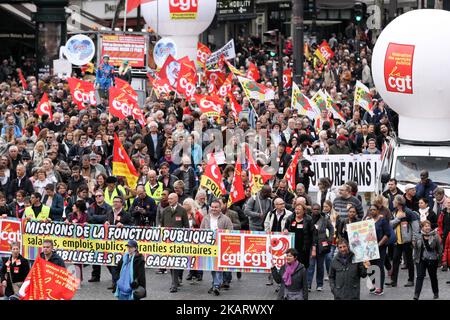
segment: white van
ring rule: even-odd
[[[388,180],[391,178],[397,179],[399,189],[404,192],[405,185],[409,183],[417,184],[420,180],[420,170],[429,170],[429,178],[440,187],[444,188],[446,196],[450,196],[450,143],[438,143],[406,142],[398,139],[393,139],[386,147],[382,159],[380,179],[379,177],[377,189],[380,194],[386,189]]]

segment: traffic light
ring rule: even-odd
[[[277,29],[273,29],[275,30],[270,30],[264,33],[263,35],[268,38],[268,40],[264,42],[264,44],[266,48],[266,52],[270,57],[274,57],[278,54],[279,46],[279,30]]]
[[[356,23],[358,24],[362,22],[365,18],[366,16],[366,12],[367,8],[366,4],[361,2],[357,2],[354,6],[354,18]]]

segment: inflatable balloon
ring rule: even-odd
[[[217,4],[217,0],[166,0],[164,1],[154,1],[145,3],[141,5],[142,15],[147,23],[159,35],[163,37],[169,37],[176,43],[177,51],[177,59],[187,55],[191,60],[196,61],[197,51],[198,36],[208,28],[212,21],[215,15]]]
[[[377,90],[388,105],[399,114],[399,137],[406,140],[436,142],[450,140],[450,105],[450,78],[448,74],[450,70],[450,44],[447,40],[450,36],[450,11],[426,9],[410,11],[393,20],[382,32],[377,41],[373,51],[372,64],[373,79]]]

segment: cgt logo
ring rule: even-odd
[[[74,93],[74,99],[77,101],[84,103],[93,104],[91,105],[96,105],[95,91],[84,92],[79,90],[75,90]]]
[[[198,5],[197,0],[171,0],[169,1],[171,12],[177,11],[180,12],[184,12],[197,11],[197,9]],[[180,9],[178,10],[171,10],[173,9]]]
[[[197,51],[197,55],[198,61],[199,61],[203,64],[205,64],[207,60],[210,56],[211,54],[208,53],[204,51],[200,50]]]
[[[221,113],[221,106],[209,100],[203,99],[202,99],[200,103],[201,107],[205,109],[212,109],[217,112],[220,113]]]
[[[389,43],[386,53],[384,65],[384,71],[385,83],[387,91],[408,94],[413,94],[413,89],[412,73],[414,52],[415,46],[413,45],[398,44],[394,43]]]
[[[187,78],[182,77],[181,79],[180,77],[180,84],[181,88],[183,88],[187,97],[191,97],[194,95],[196,88],[193,84],[186,79]]]
[[[129,106],[126,102],[122,102],[115,99],[112,103],[113,108],[119,111],[126,117],[130,116],[133,112],[133,108]]]
[[[6,221],[6,220],[0,222],[0,252],[10,252],[10,244],[13,242],[17,242],[21,243],[22,241],[21,227],[20,222],[12,221]]]

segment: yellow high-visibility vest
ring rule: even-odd
[[[158,205],[162,197],[163,190],[164,190],[162,182],[158,182],[158,187],[153,194],[151,190],[150,184],[148,181],[145,185],[145,189],[147,196],[151,197],[156,203],[156,205]]]
[[[127,210],[127,205],[126,200],[125,198],[127,194],[125,188],[122,186],[120,185],[115,187],[110,197],[108,188],[105,188],[104,195],[104,201],[109,205],[112,207],[113,205],[113,200],[116,196],[120,196],[122,197],[124,202],[123,202],[125,210]],[[121,196],[118,191],[118,189],[122,194]]]
[[[33,209],[31,208],[33,207],[27,207],[24,212],[24,218],[30,218],[33,220],[41,220],[39,221],[47,220],[49,217],[50,211],[50,207],[43,205],[41,210],[36,217]]]

